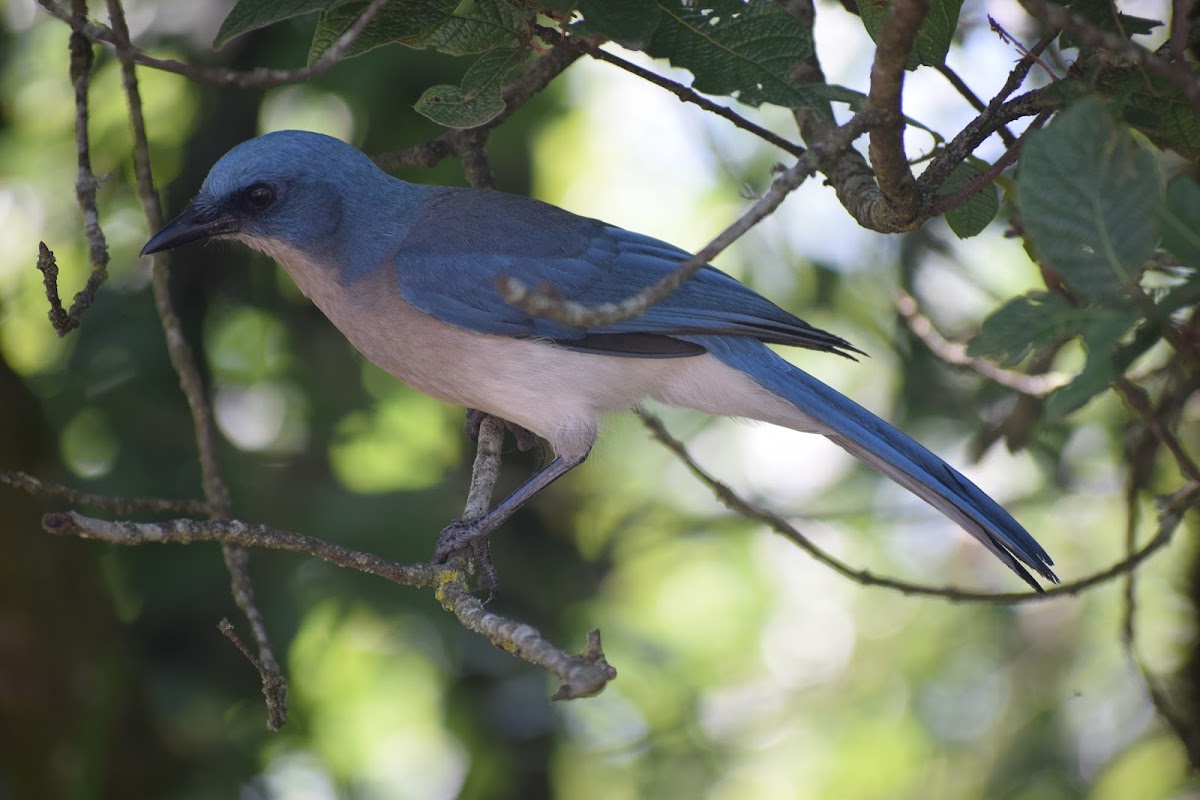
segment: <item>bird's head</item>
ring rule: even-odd
[[[189,243],[212,238],[235,238],[268,253],[284,248],[310,251],[324,247],[342,223],[347,190],[387,176],[359,151],[335,138],[306,131],[278,131],[241,143],[223,156],[211,169],[200,190],[185,210],[148,241],[142,250],[143,256]]]

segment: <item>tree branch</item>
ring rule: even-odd
[[[1031,591],[995,593],[965,590],[954,587],[937,587],[877,575],[865,569],[855,569],[818,546],[778,513],[760,507],[743,498],[729,486],[711,475],[692,458],[683,444],[669,434],[659,419],[643,410],[637,410],[638,415],[658,440],[680,459],[692,474],[708,487],[722,504],[746,518],[760,522],[796,544],[815,559],[843,577],[862,585],[888,589],[907,595],[940,597],[953,602],[978,602],[1002,605],[1012,605],[1040,601],[1066,595],[1076,595],[1135,570],[1140,564],[1171,541],[1185,512],[1200,499],[1200,483],[1190,483],[1167,499],[1161,510],[1158,531],[1144,546],[1102,571],[1052,587],[1041,593]]]
[[[344,58],[353,44],[386,5],[389,0],[372,0],[359,17],[318,60],[308,67],[286,70],[260,68],[244,72],[228,69],[192,65],[172,59],[155,58],[129,44],[127,32],[124,36],[118,31],[115,21],[111,29],[82,18],[76,19],[55,0],[36,0],[50,14],[71,25],[72,29],[92,42],[107,44],[124,50],[128,58],[140,65],[181,75],[191,79],[240,88],[267,88],[309,80],[328,72]]]
[[[832,154],[847,148],[863,132],[886,116],[869,111],[857,115],[844,125],[833,129],[822,141],[812,145],[797,162],[776,179],[766,193],[737,220],[693,256],[683,261],[667,275],[641,291],[619,302],[592,307],[561,297],[553,288],[531,288],[508,276],[499,277],[497,284],[506,301],[530,314],[551,319],[578,327],[603,326],[636,317],[652,305],[662,300],[732,243],[769,215]]]
[[[1200,115],[1200,78],[1189,67],[1186,61],[1171,61],[1162,57],[1124,36],[1100,29],[1079,14],[1047,0],[1019,0],[1026,11],[1036,18],[1050,25],[1070,31],[1083,45],[1109,51],[1127,60],[1135,66],[1171,81],[1179,88],[1190,103],[1195,114]]]
[[[929,0],[893,0],[881,27],[870,75],[869,103],[871,108],[889,113],[888,121],[871,129],[869,136],[869,156],[881,195],[887,206],[886,215],[897,230],[906,229],[918,215],[923,200],[908,162],[903,141],[905,123],[902,111],[902,95],[905,67],[914,43],[917,29],[928,12]]]
[[[699,94],[692,89],[654,73],[606,51],[597,45],[585,39],[569,37],[554,29],[540,26],[536,29],[540,37],[553,44],[562,44],[583,51],[595,59],[612,65],[668,91],[682,102],[695,104],[702,109],[729,121],[736,126],[797,157],[804,153],[804,148],[746,119],[727,107],[716,103]]]
[[[152,543],[188,544],[205,540],[231,545],[294,552],[315,557],[337,566],[383,578],[401,586],[436,588],[439,601],[467,627],[485,636],[502,649],[531,664],[542,667],[564,681],[554,699],[572,699],[597,693],[617,672],[603,660],[597,633],[589,634],[589,644],[579,655],[570,655],[553,647],[531,626],[512,621],[485,610],[481,602],[470,593],[465,572],[448,566],[424,564],[406,565],[317,538],[234,519],[176,519],[158,523],[117,522],[88,517],[75,512],[56,512],[43,515],[42,526],[50,534],[100,540],[114,545],[135,546]]]
[[[928,318],[922,314],[916,299],[910,294],[902,290],[896,299],[896,308],[912,333],[944,362],[957,366],[963,366],[996,383],[1025,395],[1036,397],[1044,397],[1052,391],[1070,382],[1071,377],[1062,373],[1048,373],[1031,375],[1001,368],[989,360],[968,356],[966,345],[945,339],[936,329]]]
[[[201,501],[138,497],[125,498],[88,493],[60,484],[45,481],[23,472],[0,469],[0,482],[33,495],[61,498],[73,504],[98,508],[121,514],[130,514],[140,512],[198,514],[210,513],[209,505]]]
[[[162,253],[153,256],[152,277],[153,296],[166,339],[168,354],[190,409],[199,458],[204,496],[214,516],[228,516],[231,501],[216,454],[212,415],[199,371],[171,302],[166,258]],[[129,109],[134,141],[133,153],[138,192],[151,231],[162,229],[164,218],[154,184],[144,117],[136,73],[134,51],[120,0],[106,0]],[[248,621],[259,650],[258,665],[263,676],[263,689],[268,698],[268,723],[273,731],[284,723],[286,703],[286,684],[272,649],[261,613],[256,605],[245,552],[233,543],[222,547],[224,560],[230,575],[232,596]]]
[[[78,169],[76,184],[76,198],[84,218],[84,232],[89,245],[90,274],[84,288],[75,294],[70,311],[64,309],[57,284],[58,268],[54,255],[44,243],[40,243],[37,267],[43,274],[45,293],[50,305],[49,320],[60,338],[78,327],[82,315],[92,303],[99,288],[107,279],[109,258],[107,243],[99,222],[96,194],[99,181],[92,172],[88,131],[90,75],[94,57],[91,45],[83,35],[73,32],[69,39],[69,73],[74,92],[76,153]],[[86,1],[72,0],[71,19],[82,20],[86,17]]]

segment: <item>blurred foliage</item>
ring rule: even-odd
[[[466,633],[428,595],[283,553],[252,554],[260,605],[291,682],[289,723],[280,734],[267,734],[256,674],[215,629],[222,615],[238,621],[217,547],[117,548],[45,536],[37,520],[49,503],[0,488],[0,798],[728,798],[1178,798],[1195,791],[1181,744],[1153,714],[1140,677],[1118,642],[1124,599],[1116,583],[1074,598],[1010,608],[903,597],[843,580],[761,527],[727,512],[631,420],[613,420],[592,460],[508,524],[495,543],[502,613],[527,621],[570,650],[597,626],[620,676],[599,698],[551,707],[548,677]],[[801,352],[788,355],[962,465],[971,437],[1006,420],[1015,402],[1005,389],[945,365],[887,312],[900,286],[925,300],[934,323],[962,339],[983,324],[975,349],[1015,363],[1047,354],[1049,368],[1091,376],[1084,402],[1129,365],[1114,358],[1137,346],[1153,382],[1184,380],[1153,371],[1163,362],[1122,308],[1160,228],[1127,236],[1123,227],[1161,218],[1162,248],[1195,269],[1196,185],[1186,177],[1162,184],[1161,160],[1117,122],[1135,111],[1167,129],[1136,97],[1117,109],[1078,105],[1029,143],[1058,173],[1049,186],[1022,172],[1019,201],[1076,210],[1077,182],[1101,174],[1104,205],[1065,232],[1111,230],[1138,252],[1119,256],[1103,282],[1088,268],[1076,287],[1098,303],[1082,308],[1029,292],[1045,285],[1019,243],[986,221],[1013,215],[1012,197],[952,226],[930,225],[896,243],[851,228],[830,189],[811,183],[718,262],[728,272],[873,353],[864,365]],[[112,495],[195,496],[199,482],[190,423],[147,290],[148,263],[136,255],[148,234],[137,205],[118,64],[98,47],[90,132],[113,276],[75,334],[56,339],[33,263],[39,238],[58,253],[64,288],[83,284],[87,260],[77,205],[66,27],[23,0],[7,0],[0,20],[0,465]],[[412,562],[428,558],[438,529],[460,512],[469,470],[459,411],[436,404],[366,364],[271,264],[236,247],[182,249],[172,260],[173,297],[190,340],[203,354],[236,514]],[[607,66],[581,62],[494,132],[488,150],[500,185],[696,248],[766,186],[777,151]],[[302,86],[238,91],[140,69],[156,179],[176,212],[218,156],[238,141],[280,126],[327,130],[370,152],[395,150],[441,132],[413,107],[432,85],[471,91],[473,59],[446,55],[511,47],[512,29],[470,47],[438,47],[442,28],[522,4],[427,2],[433,21],[406,47],[377,47]],[[1010,589],[1013,579],[958,529],[819,438],[670,412],[666,416],[701,462],[753,498],[789,514],[815,540],[849,562],[922,581]],[[1104,392],[1073,414],[1038,428],[1017,455],[993,447],[970,472],[1037,533],[1069,579],[1109,565],[1125,552],[1121,467],[1133,435],[1130,412]],[[363,2],[164,3],[139,6],[135,35],[158,55],[211,63],[242,67],[302,65],[353,21]],[[578,23],[691,71],[696,87],[768,104],[807,96],[783,70],[810,41],[770,39],[791,18],[760,2],[742,50],[687,46],[701,12],[679,0],[632,18],[592,0],[546,2],[583,13]],[[1196,627],[1187,595],[1196,546],[1182,540],[1140,570],[1137,624],[1143,659],[1159,675],[1185,667]],[[982,36],[952,45],[957,2],[914,55],[926,65],[998,44]],[[1195,305],[1194,271],[1155,290],[1164,316]],[[1033,220],[1028,232],[1037,247],[1095,256]],[[1148,465],[1147,494],[1177,487],[1175,466],[1161,458]],[[401,177],[462,185],[455,162]],[[513,489],[533,464],[514,452],[497,491]],[[855,19],[858,82],[863,85],[870,39]],[[767,105],[747,114],[782,131],[790,118]],[[1197,445],[1192,406],[1178,410],[1185,445]],[[1189,142],[1190,116],[1169,141]],[[1083,147],[1097,135],[1115,150]]]

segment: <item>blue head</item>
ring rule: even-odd
[[[143,255],[210,238],[235,238],[275,256],[281,247],[317,255],[337,256],[340,245],[357,237],[355,231],[347,229],[346,220],[379,220],[379,206],[396,199],[400,188],[409,186],[383,173],[362,152],[335,138],[312,132],[290,130],[267,134],[235,146],[212,167],[200,190],[185,210],[145,244]]]

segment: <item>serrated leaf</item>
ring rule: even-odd
[[[1012,367],[1037,350],[1071,338],[1079,332],[1080,326],[1076,308],[1059,295],[1038,293],[1025,296],[1015,297],[984,320],[978,334],[969,341],[966,354],[973,357],[989,358],[1007,367]]]
[[[658,0],[579,0],[578,9],[583,18],[571,26],[573,33],[584,36],[600,35],[608,38],[629,49],[642,50],[650,39],[658,24],[660,13]]]
[[[998,190],[994,183],[990,183],[961,205],[946,212],[945,217],[950,228],[961,239],[973,237],[984,230],[996,216],[1000,206]],[[938,195],[949,195],[968,185],[974,179],[985,172],[988,165],[967,161],[957,166],[938,191]]]
[[[425,90],[414,106],[415,110],[438,124],[453,128],[469,128],[484,124],[502,112],[506,106],[501,94],[504,78],[527,59],[529,52],[521,48],[498,48],[481,56],[466,73],[460,86],[438,85]]]
[[[214,49],[221,49],[228,41],[237,36],[293,17],[324,10],[346,0],[239,0],[223,21],[213,43]]]
[[[1151,257],[1157,237],[1157,217],[1163,194],[1162,178],[1154,155],[1134,141],[1131,135],[1106,112],[1097,98],[1087,98],[1057,115],[1046,128],[1031,135],[1023,151],[1018,179],[1018,193],[1023,225],[1038,257],[1051,267],[1083,298],[1120,306],[1136,286],[1144,263]]]
[[[668,59],[673,65],[693,72],[695,90],[711,94],[735,96],[740,102],[756,107],[764,102],[789,107],[802,106],[827,109],[824,99],[789,77],[789,70],[799,62],[811,56],[813,49],[811,32],[780,6],[771,0],[659,0],[659,23],[645,50],[649,55]]]
[[[1160,148],[1173,150],[1188,159],[1200,159],[1200,118],[1195,113],[1190,102],[1176,84],[1167,78],[1149,75],[1139,69],[1130,68],[1125,70],[1107,69],[1102,71],[1103,77],[1095,84],[1099,90],[1116,101],[1115,106],[1123,120],[1142,133]]]
[[[944,63],[957,26],[963,0],[932,0],[927,14],[918,27],[905,69],[913,70],[920,65],[938,66]],[[893,0],[859,0],[858,7],[863,24],[873,41],[877,41]]]
[[[1110,385],[1117,378],[1125,374],[1135,360],[1157,341],[1157,335],[1136,337],[1129,345],[1121,345],[1120,341],[1139,318],[1137,311],[1132,309],[1121,310],[1093,308],[1081,310],[1094,312],[1084,323],[1081,333],[1086,356],[1084,368],[1070,383],[1047,396],[1044,412],[1047,421],[1052,422],[1079,408]]]
[[[380,46],[396,43],[412,48],[431,48],[450,55],[465,55],[483,53],[499,47],[515,47],[528,33],[532,10],[520,0],[474,0],[470,3],[459,0],[392,0],[350,48],[347,57],[360,55]],[[358,18],[368,3],[361,0],[354,0],[324,11],[318,21],[309,53],[309,64],[315,62]]]
[[[1164,206],[1161,215],[1162,246],[1174,256],[1182,265],[1200,270],[1200,186],[1190,176],[1180,175],[1171,181],[1167,186]]]

